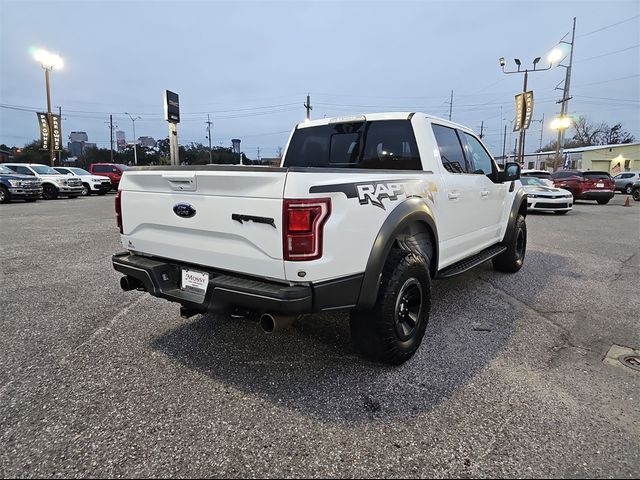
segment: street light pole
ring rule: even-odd
[[[43,67],[45,71],[46,94],[47,98],[47,115],[49,131],[49,141],[50,163],[52,167],[55,165],[54,147],[52,139],[53,139],[53,123],[51,107],[50,85],[49,72],[49,68]]]
[[[133,142],[134,148],[134,163],[137,167],[138,164],[137,157],[137,142],[135,130],[135,121],[142,118],[139,115],[135,118],[130,114],[127,112],[124,113],[127,114],[131,120],[133,125],[133,138],[134,144]]]
[[[515,74],[524,73],[523,96],[527,93],[528,77],[529,72],[541,72],[549,70],[553,67],[553,62],[550,58],[548,67],[543,69],[537,69],[537,65],[541,58],[542,57],[536,57],[533,61],[533,69],[527,69],[521,70],[521,61],[518,59],[514,59],[517,66],[517,70],[509,71],[505,71],[505,60],[503,56],[499,60],[503,73],[508,74]],[[526,129],[524,123],[520,129],[519,133],[518,160],[521,164],[524,164]],[[526,109],[526,103],[523,98],[523,109]],[[516,112],[516,120],[521,113],[523,112]]]

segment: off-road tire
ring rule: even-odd
[[[506,239],[504,245],[508,248],[505,252],[493,258],[492,262],[495,270],[503,272],[512,273],[519,271],[523,264],[526,252],[527,232],[525,217],[519,214],[516,220],[515,227],[509,239]]]
[[[58,189],[52,185],[48,184],[44,184],[46,185],[43,185],[43,189],[42,198],[46,200],[53,200],[57,198],[59,193]]]
[[[11,198],[9,191],[3,186],[0,186],[0,204],[2,204],[9,203]]]
[[[352,311],[350,315],[350,323],[352,342],[356,351],[374,360],[396,365],[402,364],[414,355],[422,341],[428,321],[431,304],[430,296],[431,286],[429,267],[426,260],[422,255],[399,249],[392,249],[384,267],[376,305],[369,311]]]

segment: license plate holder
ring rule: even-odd
[[[598,188],[602,188],[604,187],[604,183],[596,183],[596,187]]]
[[[209,281],[209,273],[183,268],[181,271],[181,289],[185,291],[204,296],[206,293]]]

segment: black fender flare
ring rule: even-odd
[[[519,214],[520,214],[526,217],[527,209],[527,196],[525,191],[523,188],[519,188],[516,192],[514,198],[510,211],[506,230],[504,236],[502,240],[504,242],[509,240],[513,234],[516,225],[516,221]]]
[[[375,304],[377,298],[383,267],[396,238],[405,227],[414,222],[425,224],[433,236],[433,257],[431,261],[431,272],[432,279],[437,272],[438,258],[438,235],[434,217],[431,207],[421,198],[413,197],[406,200],[394,209],[385,220],[376,237],[368,259],[358,299],[357,308],[363,310],[372,308]]]

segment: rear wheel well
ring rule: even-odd
[[[404,227],[396,236],[393,241],[392,249],[397,249],[409,251],[420,254],[427,260],[431,277],[434,278],[437,272],[437,246],[434,233],[429,225],[423,222],[415,221]]]

